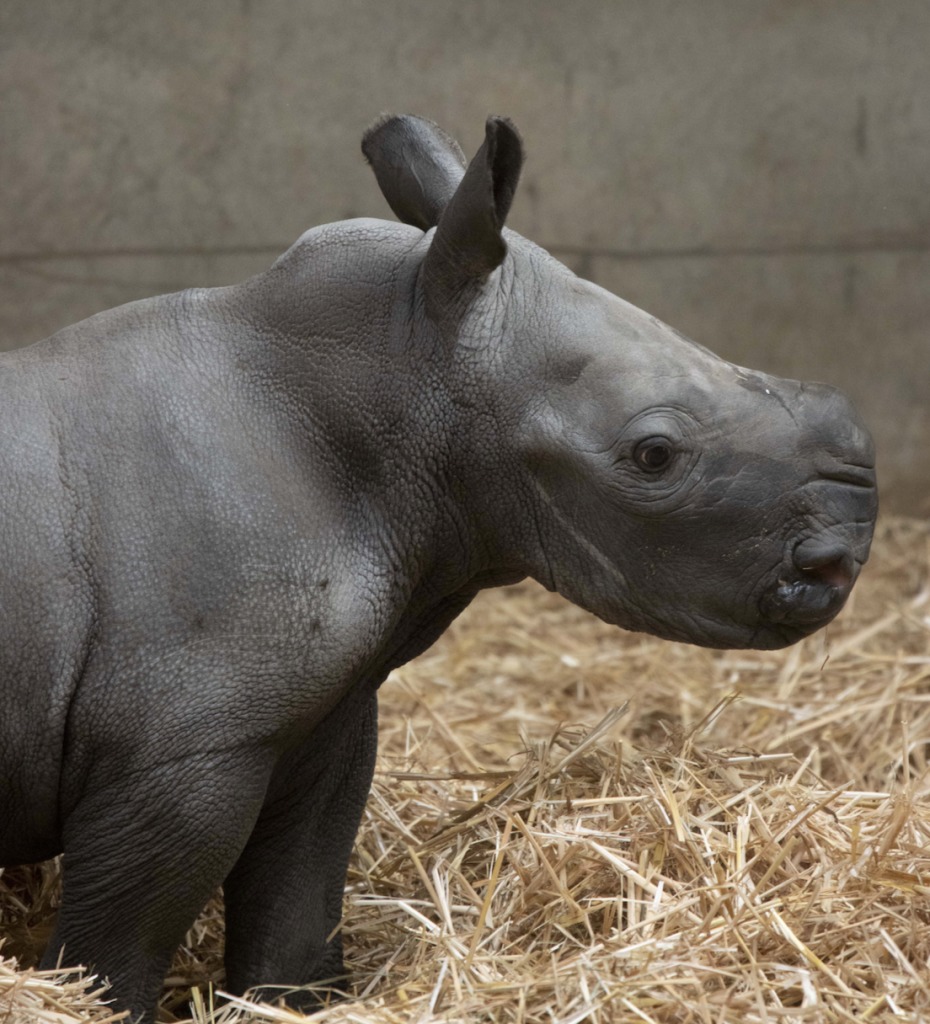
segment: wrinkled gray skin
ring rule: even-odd
[[[428,647],[480,589],[531,576],[613,624],[712,647],[780,648],[826,624],[841,607],[867,554],[876,508],[871,441],[843,395],[825,386],[777,379],[728,364],[641,311],[578,277],[503,225],[523,161],[520,140],[509,121],[493,117],[467,174],[457,145],[429,121],[390,117],[367,133],[363,147],[391,206],[405,223],[357,219],[311,229],[265,273],[235,287],[183,292],[112,309],[0,360],[0,630],[0,863],[7,865],[65,854],[63,906],[45,963],[88,964],[111,980],[116,1002],[149,1021],[170,957],[203,903],[221,882],[226,887],[228,987],[236,993],[257,984],[296,985],[343,974],[337,924],[346,864],[370,782],[376,741],[376,690],[390,670]]]

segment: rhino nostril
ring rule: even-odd
[[[802,544],[794,551],[794,560],[796,568],[807,576],[819,582],[842,590],[850,587],[854,580],[854,560],[852,554],[844,547],[817,548]]]
[[[852,572],[847,559],[843,558],[838,558],[821,565],[813,566],[800,566],[801,571],[825,584],[841,589],[851,586],[853,581]]]

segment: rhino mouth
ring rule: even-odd
[[[800,579],[789,583],[782,581],[762,598],[760,603],[762,614],[768,622],[815,629],[829,621],[842,609],[852,585],[839,586],[829,583],[811,583]]]
[[[790,564],[772,587],[763,594],[759,603],[760,614],[767,626],[784,635],[789,644],[828,624],[842,609],[858,577],[864,561],[855,555],[846,545],[809,538],[798,543],[791,553]]]
[[[845,604],[848,594],[834,587],[813,587],[802,582],[796,582],[779,587],[765,596],[760,603],[763,625],[754,632],[752,647],[771,649],[792,645],[828,625],[836,616]]]

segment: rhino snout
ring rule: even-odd
[[[809,538],[797,544],[791,553],[790,568],[763,597],[761,607],[764,616],[772,622],[790,626],[815,627],[823,625],[837,614],[843,606],[858,575],[861,563],[849,546],[833,538]]]

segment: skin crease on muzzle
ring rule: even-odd
[[[871,440],[844,396],[829,387],[780,379],[735,366],[574,273],[504,225],[524,162],[521,139],[509,120],[488,118],[484,141],[470,163],[443,129],[421,118],[385,116],[364,135],[363,150],[399,223],[363,218],[311,228],[265,272],[229,288],[193,289],[112,309],[0,358],[0,866],[64,855],[63,897],[43,967],[84,965],[110,982],[113,1005],[150,1024],[171,957],[207,899],[222,885],[226,913],[224,991],[280,997],[279,986],[346,983],[339,932],[346,868],[375,767],[378,689],[392,670],[428,648],[481,589],[532,577],[614,625],[705,646],[775,648],[822,628],[840,610],[866,558],[877,508]],[[294,1009],[316,1008],[319,996],[305,990],[287,996]]]

